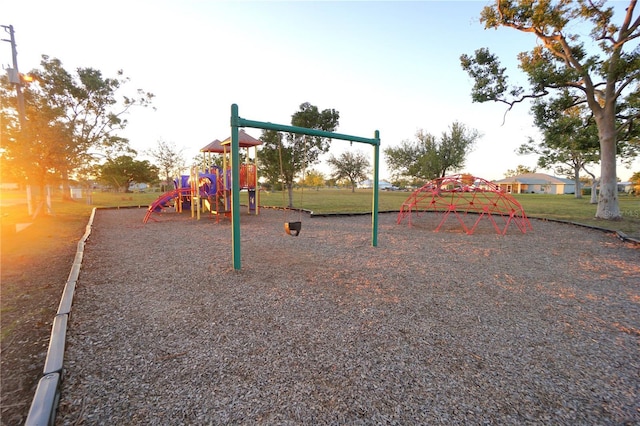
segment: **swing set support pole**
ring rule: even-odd
[[[239,136],[240,118],[238,114],[238,106],[234,103],[231,107],[231,158],[232,165],[231,184],[232,188],[231,195],[231,205],[232,215],[231,219],[232,225],[232,256],[234,269],[239,270],[241,266],[240,233],[240,205],[239,198],[240,194],[239,153]]]
[[[377,247],[379,186],[379,154],[380,138],[379,131],[375,130],[375,138],[367,138],[302,127],[278,124],[244,119],[239,117],[237,104],[231,104],[231,118],[232,188],[232,249],[233,265],[234,269],[239,270],[241,266],[240,251],[240,209],[239,196],[240,192],[239,181],[239,127],[246,127],[307,135],[369,144],[374,147],[374,177],[372,203],[372,246]]]
[[[373,145],[374,149],[373,187],[372,202],[372,246],[377,247],[378,225],[379,194],[379,170],[380,138],[379,131],[375,130],[375,139],[377,143]]]

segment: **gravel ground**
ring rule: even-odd
[[[378,247],[371,247],[371,216],[302,218],[303,228],[299,238],[283,233],[284,213],[262,209],[260,216],[241,216],[242,270],[232,270],[229,221],[193,220],[186,215],[163,215],[161,221],[141,225],[145,210],[99,210],[87,245],[67,336],[66,367],[57,424],[527,424],[640,424],[640,248],[603,232],[557,223],[532,221],[533,229],[524,235],[514,226],[502,237],[485,223],[472,235],[463,234],[454,220],[436,234],[437,217],[429,213],[413,223],[396,225],[396,214],[380,214]]]

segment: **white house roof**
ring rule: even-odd
[[[560,184],[575,184],[575,181],[570,179],[560,178],[541,173],[526,173],[528,174],[523,174],[506,178],[504,179],[494,181],[494,183],[501,184],[511,184],[515,183],[533,185]]]

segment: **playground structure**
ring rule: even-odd
[[[506,234],[510,224],[513,222],[521,232],[525,233],[532,228],[530,223],[522,207],[514,197],[503,191],[495,184],[484,179],[467,174],[457,174],[440,178],[430,181],[412,193],[403,203],[397,219],[399,225],[406,217],[411,226],[413,215],[420,216],[426,212],[432,212],[443,215],[435,230],[437,233],[450,216],[454,216],[467,234],[473,234],[482,219],[488,220],[498,234]]]
[[[222,142],[215,140],[200,151],[205,155],[204,174],[200,174],[197,168],[193,168],[189,177],[182,176],[176,184],[176,188],[163,194],[150,205],[142,223],[147,223],[154,213],[160,213],[172,205],[179,211],[188,206],[192,211],[192,216],[199,215],[203,205],[218,218],[222,215],[231,218],[232,232],[232,239],[231,243],[233,268],[237,270],[241,269],[240,230],[240,191],[245,188],[249,193],[249,211],[258,214],[259,192],[255,190],[258,181],[257,174],[258,163],[256,147],[262,143],[246,134],[241,128],[245,127],[269,130],[369,144],[373,146],[374,165],[373,170],[374,184],[372,190],[372,233],[371,246],[377,246],[378,221],[378,204],[379,152],[380,140],[379,131],[374,131],[374,139],[331,132],[322,130],[243,119],[238,114],[238,105],[231,104],[231,137]],[[240,167],[240,148],[250,148],[254,148],[254,164],[249,164],[249,152],[247,152],[247,162]],[[222,168],[212,166],[212,161],[208,157],[213,153],[224,153]],[[290,235],[298,235],[300,228],[295,228],[295,222],[290,222],[291,229],[285,228]],[[205,204],[199,201],[206,200]]]
[[[216,217],[216,223],[222,217],[231,218],[232,172],[232,162],[229,157],[231,153],[231,136],[223,141],[215,140],[200,150],[203,154],[204,162],[199,166],[192,166],[189,175],[183,175],[174,180],[174,189],[166,192],[160,196],[148,207],[147,212],[143,220],[145,224],[150,220],[156,221],[153,215],[161,213],[172,207],[177,212],[191,210],[191,216],[200,219],[202,212],[208,212]],[[248,192],[248,214],[259,214],[259,192],[257,188],[258,179],[257,170],[257,148],[262,142],[240,130],[240,137],[239,147],[247,149],[246,161],[239,168],[239,188]],[[214,155],[222,154],[222,166],[216,165]],[[250,148],[254,148],[253,157],[253,163],[250,163]]]

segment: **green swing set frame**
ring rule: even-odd
[[[239,109],[237,104],[231,104],[231,141],[232,185],[231,198],[232,246],[232,256],[233,268],[237,270],[241,269],[240,224],[240,202],[239,143],[239,129],[245,127],[285,132],[343,140],[368,144],[374,147],[374,158],[372,200],[372,236],[371,245],[377,247],[378,222],[379,183],[379,157],[380,137],[378,129],[374,133],[374,138],[367,138],[301,127],[244,119],[239,116]]]

